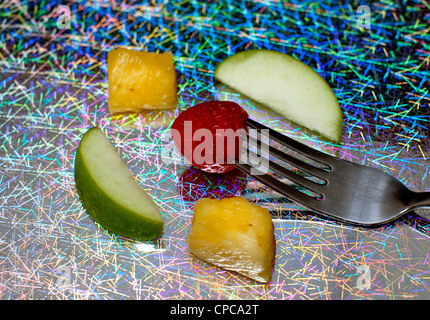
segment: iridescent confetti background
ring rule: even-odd
[[[107,110],[106,56],[116,46],[153,51],[170,51],[174,54],[179,83],[179,105],[172,115],[203,100],[226,99],[237,101],[256,119],[314,147],[352,161],[379,168],[399,179],[414,191],[430,191],[429,85],[430,69],[430,4],[427,0],[366,2],[262,1],[153,1],[142,3],[131,1],[16,1],[0,2],[0,299],[425,299],[430,298],[430,211],[422,210],[408,215],[389,225],[371,229],[348,226],[320,217],[282,198],[250,179],[244,196],[272,210],[276,233],[277,249],[272,281],[264,285],[200,261],[189,253],[185,241],[192,215],[190,204],[178,192],[177,183],[186,166],[182,163],[165,163],[161,158],[169,121],[157,120],[157,114],[139,115],[133,118],[112,119]],[[329,82],[340,101],[344,116],[342,142],[335,146],[215,83],[212,74],[218,63],[233,53],[252,48],[266,48],[288,53],[313,67]],[[73,166],[76,149],[84,132],[95,124],[104,130],[140,183],[161,207],[166,224],[164,235],[155,242],[134,243],[109,234],[91,220],[81,205],[75,188]]]

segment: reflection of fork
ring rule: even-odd
[[[291,150],[304,156],[309,160],[303,161],[268,145],[269,154],[296,169],[296,173],[281,165],[267,159],[271,171],[291,181],[295,186],[288,185],[272,175],[257,171],[249,164],[236,161],[236,167],[293,201],[328,217],[352,224],[367,226],[380,225],[395,220],[407,212],[420,207],[430,207],[430,193],[426,192],[419,193],[411,191],[399,181],[388,174],[377,169],[357,164],[334,157],[309,147],[290,138],[255,121],[248,119],[246,124],[251,128],[259,130],[265,129],[269,133],[269,137]],[[248,149],[249,158],[258,158],[262,156]]]

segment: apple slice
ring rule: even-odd
[[[164,222],[159,208],[146,191],[142,189],[129,170],[104,133],[99,128],[95,127],[90,129],[84,134],[77,151],[75,159],[75,181],[78,193],[85,209],[90,216],[103,227],[114,234],[135,240],[150,240],[158,237],[162,234]]]
[[[289,55],[277,51],[261,49],[254,49],[237,53],[227,58],[218,65],[214,73],[214,78],[229,87],[270,108],[285,118],[316,132],[335,143],[340,141],[342,129],[342,112],[336,96],[326,81],[315,71],[307,65]]]

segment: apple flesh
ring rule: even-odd
[[[312,68],[289,55],[277,51],[260,49],[254,49],[237,53],[227,58],[218,65],[214,73],[214,78],[218,81],[246,96],[268,107],[287,119],[307,128],[336,143],[340,141],[343,121],[341,108],[333,91],[326,81]]]
[[[95,127],[90,129],[84,134],[77,151],[75,159],[75,183],[82,203],[88,214],[99,224],[110,232],[123,237],[135,240],[149,240],[159,237],[163,230],[163,219],[159,208],[146,191],[139,185],[106,136],[99,128]]]

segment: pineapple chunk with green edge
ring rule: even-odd
[[[88,214],[98,223],[108,231],[117,235],[134,240],[149,240],[162,236],[164,222],[159,208],[146,191],[139,185],[106,136],[99,128],[95,127],[88,130],[84,135],[77,150],[74,164],[76,187],[82,203]]]
[[[202,198],[195,203],[191,229],[186,239],[190,252],[199,258],[216,266],[239,273],[254,280],[265,283],[270,281],[275,260],[276,243],[274,233],[274,227],[271,215],[268,210],[250,202],[243,197],[231,197],[218,200],[219,199]]]

